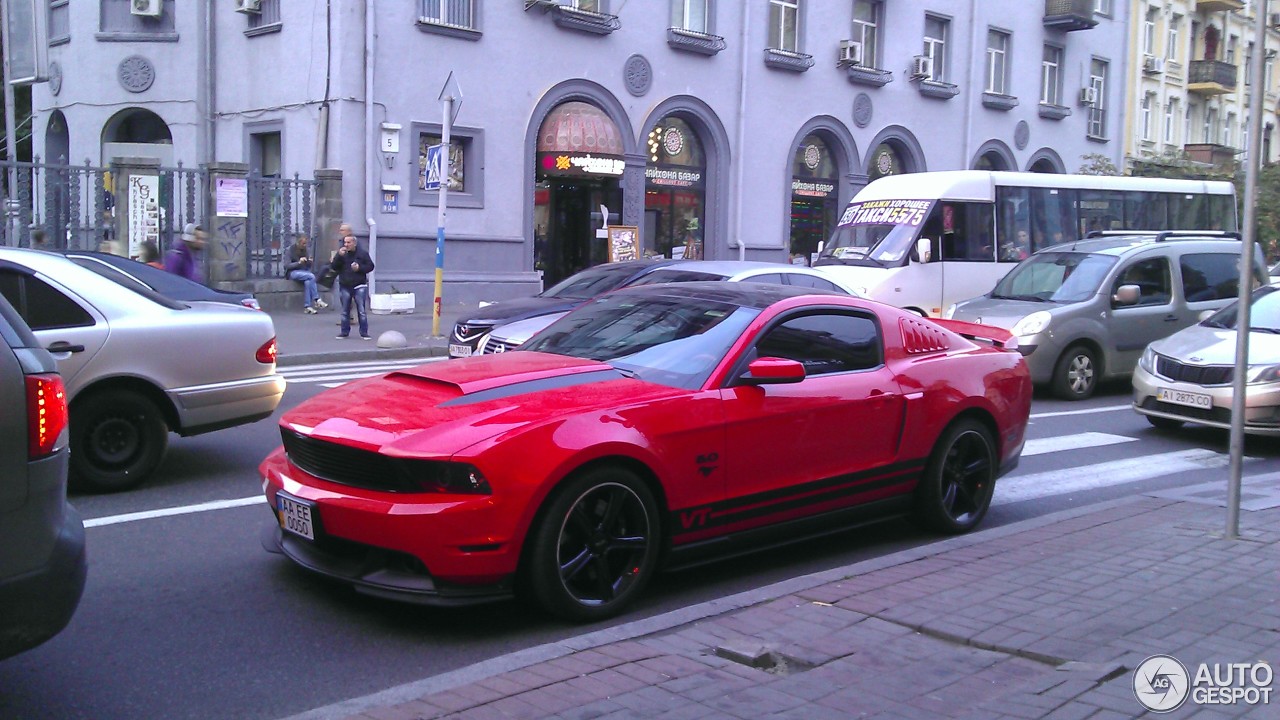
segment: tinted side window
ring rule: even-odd
[[[1238,295],[1238,269],[1239,255],[1224,253],[1185,254],[1180,260],[1184,296],[1188,302],[1197,302],[1224,299],[1235,299]]]
[[[882,343],[878,327],[872,319],[861,315],[822,313],[792,318],[771,329],[757,344],[757,356],[762,357],[778,357],[801,362],[809,375],[868,369],[878,367],[882,361]]]
[[[781,274],[777,273],[769,273],[749,277],[742,280],[745,282],[775,284],[779,285],[786,284]]]
[[[0,291],[33,330],[67,327],[90,326],[94,324],[93,318],[75,302],[41,280],[33,276],[10,273],[0,273]]]
[[[1171,300],[1172,285],[1170,267],[1167,258],[1159,257],[1137,261],[1122,271],[1112,289],[1113,295],[1121,285],[1138,285],[1141,293],[1138,303],[1139,306],[1168,304]]]
[[[803,274],[792,274],[787,276],[790,284],[794,286],[813,288],[827,290],[846,294],[846,292],[833,283],[825,279]]]

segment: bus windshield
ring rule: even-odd
[[[824,246],[818,258],[817,265],[834,264],[877,266],[888,266],[900,263],[907,254],[934,202],[930,200],[875,200],[851,203],[846,209],[836,230]]]
[[[1041,251],[1017,266],[996,285],[990,296],[995,299],[1011,299],[1041,302],[1070,303],[1083,301],[1097,293],[1109,270],[1117,261],[1116,256],[1071,252]]]

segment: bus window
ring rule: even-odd
[[[1197,194],[1183,194],[1171,196],[1170,207],[1171,230],[1185,230],[1206,229],[1212,227],[1208,222],[1207,205],[1206,196]]]
[[[1047,247],[1061,243],[1075,241],[1077,237],[1076,228],[1076,191],[1071,189],[1045,188],[1032,188],[1030,191],[1033,221],[1031,236],[1031,252],[1035,252]]]
[[[1079,218],[1083,235],[1093,231],[1128,229],[1124,226],[1124,202],[1123,193],[1119,191],[1091,190],[1081,190],[1079,197]]]
[[[934,209],[934,215],[926,225],[921,237],[937,237],[928,233],[935,218],[942,237],[941,260],[972,262],[993,262],[995,255],[992,243],[994,219],[993,208],[989,203],[941,203]]]
[[[1164,193],[1140,192],[1125,192],[1125,209],[1126,227],[1133,229],[1154,230],[1163,230],[1169,228],[1168,209],[1168,194]]]
[[[1017,261],[1027,256],[1031,250],[1031,242],[1030,235],[1032,226],[1031,219],[1033,211],[1031,201],[1031,189],[1020,187],[1005,187],[997,186],[996,197],[999,213],[997,228],[997,256],[1000,261]]]
[[[1236,223],[1236,215],[1235,198],[1227,195],[1207,195],[1208,215],[1206,229],[1218,229],[1231,232],[1238,230]]]

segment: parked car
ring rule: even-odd
[[[161,462],[170,430],[186,437],[269,417],[280,401],[286,383],[275,370],[276,344],[273,322],[268,314],[222,303],[176,301],[114,273],[87,269],[66,256],[38,251],[0,247],[0,291],[18,311],[44,347],[57,359],[70,405],[71,481],[86,489],[106,492],[131,488],[144,481]]]
[[[673,262],[669,260],[634,260],[597,265],[578,272],[537,295],[487,304],[472,314],[459,320],[455,326],[449,344],[448,353],[450,358],[467,357],[478,353],[490,331],[496,326],[529,318],[553,315],[558,317],[598,295],[626,285],[654,269]]]
[[[660,566],[678,567],[895,515],[913,514],[936,530],[954,534],[976,528],[989,507],[996,479],[1019,463],[1032,398],[1030,378],[1010,334],[1000,329],[925,319],[888,305],[795,286],[699,282],[623,288],[590,301],[546,329],[520,351],[423,365],[327,390],[287,412],[279,424],[283,442],[259,467],[266,496],[277,515],[272,534],[276,547],[300,566],[375,596],[431,605],[467,604],[511,597],[518,589],[553,614],[576,620],[599,620],[623,611]]]
[[[1134,409],[1157,428],[1175,429],[1187,422],[1225,429],[1230,428],[1233,401],[1237,336],[1239,327],[1238,304],[1234,304],[1193,325],[1147,347],[1133,376]],[[1251,297],[1244,432],[1259,435],[1280,436],[1280,286],[1270,285],[1256,289]]]
[[[654,269],[631,281],[628,286],[636,286],[674,282],[716,281],[721,282],[752,282],[804,287],[856,296],[857,292],[828,276],[824,270],[786,264],[751,261],[693,261],[676,262]],[[557,312],[497,326],[479,346],[480,354],[496,354],[516,348],[540,331],[565,315],[567,311]]]
[[[181,301],[207,301],[240,305],[257,310],[262,309],[255,297],[250,293],[211,288],[183,277],[129,258],[104,252],[79,250],[71,250],[61,252],[78,264],[100,274],[117,273],[132,281],[169,298]]]
[[[1237,297],[1241,243],[1235,233],[1151,233],[1125,232],[1049,247],[1021,262],[986,295],[950,306],[943,317],[1003,327],[1017,336],[1035,383],[1049,386],[1057,396],[1071,401],[1089,398],[1100,380],[1131,375],[1146,345],[1195,323],[1203,311],[1221,309]],[[1259,261],[1255,274],[1258,283],[1265,283],[1265,269]]]
[[[86,579],[85,533],[81,518],[67,502],[68,448],[68,414],[64,387],[53,357],[43,348],[11,305],[0,295],[0,408],[0,435],[5,439],[0,444],[0,660],[44,643],[65,628],[77,608]]]

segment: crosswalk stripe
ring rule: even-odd
[[[1079,410],[1046,412],[1042,413],[1034,413],[1029,416],[1032,420],[1043,418],[1083,415],[1089,415],[1102,412],[1111,412],[1131,409],[1132,405],[1127,403],[1122,405],[1116,405],[1099,407]]]
[[[1009,503],[1131,483],[1178,473],[1228,466],[1229,455],[1206,449],[1191,449],[1182,451],[1147,455],[1107,462],[1002,478],[997,484],[993,501],[997,503]]]
[[[1065,450],[1107,446],[1137,441],[1136,438],[1105,433],[1087,432],[1077,434],[1027,440],[1021,455],[1027,457]]]
[[[325,364],[321,366],[299,366],[306,369],[288,368],[279,371],[288,382],[318,382],[339,379],[356,379],[417,366],[426,363],[447,360],[443,356],[409,361],[347,366]]]
[[[338,369],[357,369],[373,367],[414,365],[447,359],[442,356],[429,356],[427,357],[373,360],[363,361],[315,363],[280,367],[278,372],[285,373],[303,371],[326,371]]]

